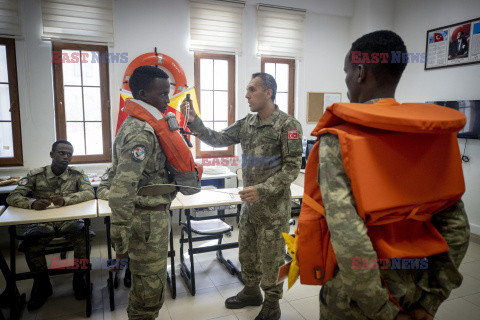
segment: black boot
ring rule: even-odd
[[[256,320],[279,320],[281,316],[281,312],[278,300],[274,301],[265,300],[263,304],[262,308],[260,312],[255,319]]]
[[[27,310],[32,311],[38,309],[44,305],[46,301],[53,293],[52,287],[48,276],[43,276],[35,279],[31,291],[30,299],[27,304]]]
[[[87,286],[83,276],[83,273],[79,272],[75,272],[74,274],[73,283],[73,287],[75,298],[78,300],[82,300],[86,299],[87,293]]]
[[[262,295],[258,286],[250,287],[245,286],[236,296],[230,297],[226,299],[225,304],[226,308],[231,309],[239,309],[248,306],[258,306],[262,304],[263,299]]]
[[[129,268],[128,267],[125,271],[124,282],[125,287],[130,288],[131,286],[131,272]]]

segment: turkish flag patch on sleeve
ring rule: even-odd
[[[288,138],[289,140],[293,140],[298,139],[298,130],[291,130],[289,131],[288,132]]]

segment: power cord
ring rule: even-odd
[[[470,161],[469,157],[465,154],[466,150],[466,146],[467,146],[468,139],[465,139],[464,151],[463,152],[461,156],[462,161],[466,163],[468,163]]]

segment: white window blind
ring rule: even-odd
[[[301,58],[303,54],[304,22],[306,11],[302,9],[289,8],[260,4],[257,7],[257,54],[265,56],[278,57]]]
[[[42,0],[43,39],[68,41],[88,43],[100,43],[104,44],[113,43],[113,9],[112,0],[85,0],[81,1],[75,0]]]
[[[243,11],[246,4],[242,1],[201,0],[190,0],[190,51],[196,51],[230,53],[241,53],[242,47]]]
[[[0,36],[5,37],[20,37],[20,29],[18,13],[18,0],[0,0]]]

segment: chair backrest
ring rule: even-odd
[[[243,187],[243,181],[242,168],[238,168],[236,171],[237,177],[237,187]]]

